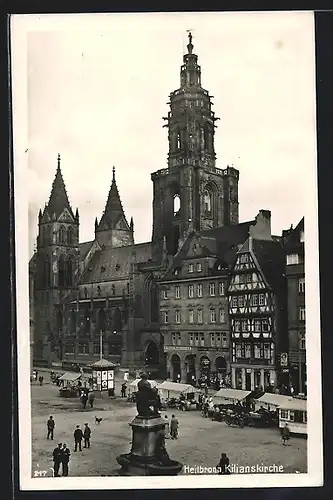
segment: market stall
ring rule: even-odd
[[[260,410],[258,409],[263,408],[266,410],[270,411],[274,411],[283,404],[290,399],[290,396],[283,395],[279,394],[266,393],[260,397],[259,398],[254,400],[256,410]]]
[[[61,387],[59,391],[61,397],[78,397],[82,383],[81,381],[82,375],[78,373],[67,372],[58,378]]]
[[[216,404],[232,404],[246,400],[246,399],[251,393],[251,391],[247,391],[243,390],[226,388],[222,388],[213,395],[213,399]]]
[[[182,393],[185,397],[185,400],[191,402],[196,403],[196,399],[195,395],[200,393],[200,389],[198,389],[189,384],[177,383],[175,382],[165,381],[157,386],[158,390],[161,400],[162,404],[166,402],[171,399],[178,399]]]
[[[307,434],[307,401],[303,399],[289,397],[288,400],[283,402],[280,406],[278,410],[279,414],[279,427],[282,428],[287,424],[289,428],[291,433],[298,434]]]

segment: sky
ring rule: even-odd
[[[80,242],[94,239],[94,217],[100,218],[104,209],[112,177],[112,166],[116,167],[116,180],[127,219],[133,216],[136,242],[150,241],[152,229],[152,188],[151,173],[167,166],[168,140],[162,117],[168,114],[168,94],[179,87],[180,69],[188,41],[186,30],[192,29],[194,49],[202,69],[202,85],[213,96],[214,110],[219,119],[215,137],[216,164],[220,169],[232,164],[240,171],[239,192],[239,221],[252,220],[261,208],[272,211],[272,232],[276,234],[298,222],[304,214],[307,201],[307,186],[316,167],[314,49],[313,15],[309,12],[256,13],[60,15],[40,16],[26,28],[27,66],[27,140],[28,170],[26,179],[29,201],[29,255],[33,252],[37,232],[38,212],[48,200],[57,165],[57,154],[61,154],[61,167],[71,205],[74,211],[78,206],[80,215]]]

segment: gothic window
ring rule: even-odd
[[[180,196],[178,194],[174,196],[174,206],[174,215],[178,214],[180,210],[181,204]]]
[[[48,257],[45,257],[45,259],[43,265],[43,284],[45,288],[49,287],[50,286],[51,276],[51,268],[50,261]]]
[[[176,146],[177,150],[181,149],[181,135],[179,129],[176,133]]]
[[[73,271],[72,260],[70,257],[67,261],[66,269],[65,284],[69,286],[71,286],[73,282]]]
[[[47,226],[46,229],[46,242],[44,242],[48,245],[52,244],[52,239],[51,226]]]
[[[212,198],[211,194],[208,189],[205,189],[204,194],[204,209],[205,213],[209,213],[212,212]]]
[[[58,262],[58,271],[59,275],[58,280],[58,284],[60,287],[64,287],[65,286],[66,268],[65,270],[66,265],[65,260],[63,255],[61,255]]]
[[[118,333],[122,331],[122,327],[121,314],[120,309],[117,307],[114,312],[113,317],[113,331],[117,333]]]
[[[67,233],[67,241],[68,245],[72,245],[73,243],[73,228],[71,227],[69,227]]]
[[[86,334],[91,332],[90,331],[91,315],[91,314],[89,306],[86,306],[84,312],[84,331]]]
[[[64,243],[65,241],[65,229],[62,225],[59,230],[59,243]]]

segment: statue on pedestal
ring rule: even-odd
[[[136,394],[136,401],[138,416],[143,417],[159,416],[159,411],[161,408],[161,404],[157,389],[152,387],[148,379],[147,373],[141,374],[141,379],[138,383],[138,390]]]

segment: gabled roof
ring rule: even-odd
[[[304,249],[304,243],[300,243],[300,236],[302,231],[303,233],[304,229],[304,216],[293,230],[285,231],[285,244],[284,246],[286,254],[294,251],[298,251]]]
[[[91,241],[87,242],[84,242],[79,244],[80,260],[83,261],[84,261],[94,242],[95,241]]]
[[[115,169],[113,166],[113,176],[111,186],[105,208],[101,219],[95,231],[104,231],[110,229],[115,229],[119,221],[122,220],[123,224],[122,229],[128,230],[130,229],[126,220],[121,201],[115,178]]]
[[[273,240],[272,241],[266,240],[257,240],[253,238],[252,241],[252,250],[264,275],[264,277],[270,286],[274,289],[276,289],[280,287],[283,281],[283,276],[285,272],[285,256],[283,246],[279,241]]]
[[[52,221],[54,214],[57,220],[66,208],[74,220],[74,215],[71,207],[69,202],[60,166],[60,155],[58,155],[58,161],[56,173],[55,178],[53,182],[50,196],[49,201],[45,208]]]
[[[127,279],[130,273],[132,258],[136,263],[145,262],[152,258],[152,250],[153,246],[150,242],[114,248],[108,247],[101,250],[97,250],[93,256],[80,280],[80,284],[91,283],[96,283],[123,279]]]

